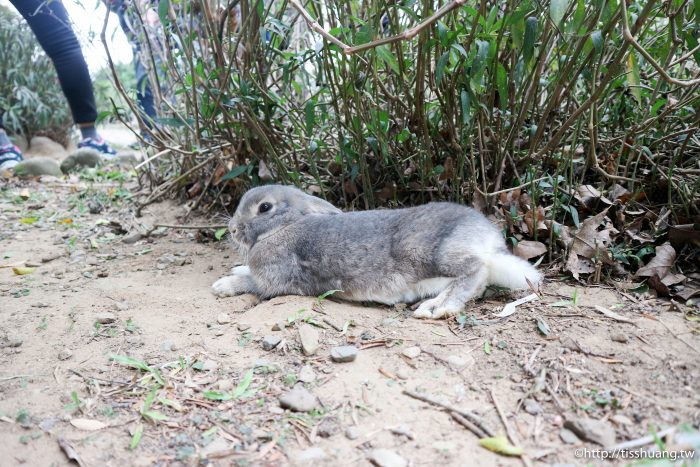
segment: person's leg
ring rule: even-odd
[[[60,84],[71,109],[74,121],[80,129],[83,139],[79,146],[87,146],[109,155],[113,155],[114,151],[105,143],[96,131],[95,126],[97,114],[91,78],[77,38],[72,30],[67,12],[60,0],[54,0],[47,2],[43,0],[10,0],[15,7],[25,19],[33,31],[42,47],[54,63]]]
[[[2,111],[0,111],[0,172],[9,169],[13,167],[23,160],[20,150],[10,140],[3,126],[2,117]]]

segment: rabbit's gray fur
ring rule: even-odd
[[[231,276],[223,277],[212,286],[217,295],[235,295],[248,292],[267,298],[286,294],[316,296],[331,290],[342,290],[334,296],[355,301],[372,301],[387,304],[415,301],[434,296],[419,306],[413,315],[422,318],[439,318],[459,313],[468,300],[480,296],[489,284],[515,289],[528,288],[527,280],[537,284],[542,278],[533,266],[508,252],[500,231],[477,211],[459,204],[439,202],[404,209],[343,212],[326,202],[292,187],[270,185],[251,189],[243,197],[229,225],[232,239],[246,259],[247,265],[233,269]],[[263,202],[272,205],[267,212],[258,212]]]

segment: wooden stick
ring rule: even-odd
[[[476,415],[468,411],[457,408],[442,402],[426,394],[421,394],[404,388],[403,393],[408,396],[443,408],[460,415],[476,426],[486,435],[490,437],[494,436],[494,432],[484,425],[483,421]]]

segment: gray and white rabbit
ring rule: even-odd
[[[243,197],[228,225],[232,239],[246,259],[246,266],[235,267],[230,274],[213,283],[213,292],[220,296],[254,293],[264,299],[282,295],[300,295],[317,296],[331,290],[341,290],[334,296],[353,301],[371,301],[386,304],[409,303],[430,297],[413,312],[416,318],[441,318],[456,314],[464,309],[466,302],[481,295],[489,284],[512,289],[528,289],[527,280],[536,285],[543,277],[530,263],[509,253],[499,230],[475,209],[452,203],[436,202],[412,208],[345,212],[318,198],[291,187],[275,185],[252,188]]]

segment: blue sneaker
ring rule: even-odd
[[[98,152],[103,156],[109,159],[116,155],[116,151],[112,148],[101,138],[85,138],[80,141],[77,148],[86,148],[93,149]]]
[[[13,145],[0,146],[0,172],[13,168],[23,160],[23,158],[20,150],[17,146]]]

